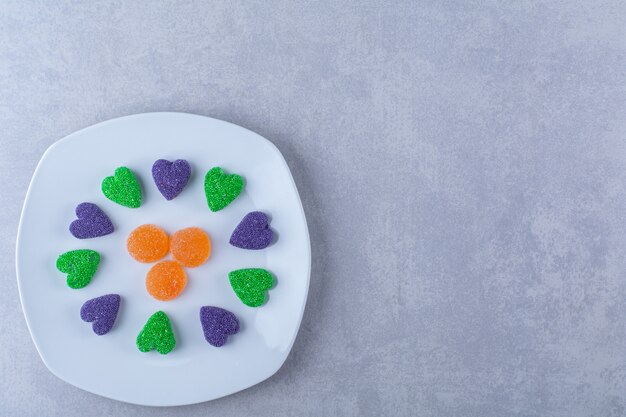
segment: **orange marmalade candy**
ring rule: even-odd
[[[185,288],[187,281],[185,271],[179,263],[174,261],[162,261],[153,266],[149,271],[146,277],[146,288],[149,294],[159,301],[168,301],[177,297]]]
[[[147,263],[154,262],[164,257],[167,253],[169,249],[169,237],[162,229],[154,225],[146,224],[135,228],[130,234],[127,240],[127,248],[130,255],[139,262]]]
[[[196,267],[204,263],[210,255],[211,245],[209,237],[202,229],[195,227],[190,227],[178,231],[173,234],[171,238],[171,244],[170,249],[174,258],[184,266],[189,267]]]

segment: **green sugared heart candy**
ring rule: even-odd
[[[170,352],[174,349],[176,342],[169,318],[163,311],[158,311],[149,318],[141,331],[138,335],[136,341],[136,345],[141,352],[147,352],[155,349],[161,354],[166,354]]]
[[[236,174],[226,175],[220,167],[214,167],[206,173],[204,185],[207,203],[211,211],[216,212],[226,207],[239,196],[244,186],[242,177]]]
[[[56,266],[59,271],[67,274],[67,284],[70,288],[79,289],[88,285],[96,272],[100,262],[100,254],[94,250],[84,249],[65,252],[57,258]]]
[[[249,268],[236,270],[229,273],[229,279],[232,287],[235,293],[244,304],[250,307],[258,307],[264,304],[266,300],[266,293],[274,284],[274,279],[271,273],[265,269],[257,268]]]
[[[141,206],[142,198],[141,188],[137,179],[132,171],[126,167],[118,167],[115,171],[113,176],[106,177],[102,183],[102,191],[105,196],[112,201],[126,207],[133,208],[137,208]]]

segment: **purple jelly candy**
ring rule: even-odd
[[[269,227],[269,221],[267,215],[261,212],[255,211],[247,214],[241,221],[233,232],[230,238],[230,244],[239,248],[256,250],[265,248],[271,244],[273,237],[273,232]]]
[[[80,312],[81,319],[86,322],[92,322],[92,330],[98,335],[103,335],[109,332],[113,326],[116,319],[120,304],[121,297],[117,294],[109,294],[88,300],[82,306]]]
[[[233,313],[227,310],[217,307],[209,306],[205,306],[200,308],[200,319],[206,341],[210,344],[216,347],[220,347],[225,344],[229,336],[238,333],[239,329],[239,321]]]
[[[161,194],[168,200],[171,200],[181,193],[190,178],[191,170],[189,163],[185,160],[179,159],[173,162],[159,158],[152,166],[152,174],[156,185]]]
[[[77,218],[70,225],[69,229],[72,235],[79,239],[93,238],[103,236],[112,233],[114,230],[113,224],[107,215],[96,205],[92,203],[85,202],[78,205],[75,211]]]

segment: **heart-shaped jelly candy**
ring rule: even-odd
[[[200,319],[206,341],[210,344],[216,347],[221,347],[226,343],[228,336],[236,334],[239,330],[239,322],[237,318],[232,312],[218,307],[209,306],[205,306],[200,308]]]
[[[233,271],[229,273],[229,279],[232,287],[235,293],[244,304],[251,307],[258,307],[265,303],[266,299],[266,293],[274,284],[274,280],[272,274],[267,270],[259,268],[248,268]]]
[[[118,167],[115,171],[113,176],[106,177],[102,183],[102,191],[105,196],[112,201],[129,208],[137,208],[141,206],[142,196],[141,189],[138,181],[132,171],[126,167]]]
[[[216,212],[228,206],[241,192],[243,188],[243,181],[242,177],[236,174],[226,175],[220,167],[215,167],[208,171],[205,177],[205,192],[208,205],[211,211]]]
[[[190,164],[185,160],[179,159],[173,162],[163,159],[159,159],[152,165],[152,172],[153,178],[157,187],[160,192],[167,200],[171,200],[181,193],[190,178],[191,170]]]
[[[263,249],[271,244],[273,237],[273,232],[269,227],[269,220],[266,214],[256,211],[247,214],[238,225],[233,232],[230,238],[231,245],[241,248],[256,250]]]
[[[60,255],[56,262],[56,266],[59,271],[67,274],[67,284],[70,288],[79,289],[88,285],[96,272],[100,262],[100,257],[99,253],[93,250],[85,249],[80,249],[66,252]]]
[[[77,218],[70,225],[69,230],[74,237],[81,239],[93,238],[103,236],[112,233],[114,230],[113,224],[107,215],[96,205],[92,203],[85,202],[78,205],[75,211]]]
[[[117,294],[110,294],[98,297],[86,301],[81,308],[80,313],[81,319],[86,322],[92,322],[92,328],[95,334],[99,335],[103,335],[109,332],[112,328],[116,319],[120,304],[121,297]]]
[[[166,354],[170,352],[174,349],[176,342],[169,318],[163,311],[158,311],[150,317],[137,337],[136,342],[138,349],[142,352],[147,352],[155,349],[161,354]]]

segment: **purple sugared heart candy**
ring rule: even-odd
[[[85,202],[78,205],[75,211],[77,218],[70,225],[69,230],[74,237],[81,239],[93,238],[103,236],[112,233],[114,230],[113,224],[107,215],[96,205],[92,203]]]
[[[109,332],[112,328],[116,319],[120,304],[121,297],[117,294],[110,294],[87,300],[82,306],[80,312],[81,319],[86,322],[92,322],[92,328],[95,334],[99,335],[103,335]]]
[[[225,344],[229,336],[238,333],[239,329],[239,322],[237,318],[232,312],[218,307],[209,306],[205,306],[200,308],[200,319],[206,341],[210,344],[216,347],[220,347]]]
[[[159,159],[152,165],[152,172],[153,178],[157,187],[160,192],[167,200],[171,200],[181,193],[190,178],[191,170],[190,164],[186,160],[180,159],[176,160],[173,162],[163,159]]]
[[[269,220],[266,214],[256,211],[247,214],[238,225],[233,232],[230,238],[230,244],[239,248],[255,250],[264,249],[272,243],[273,233],[269,226]]]

